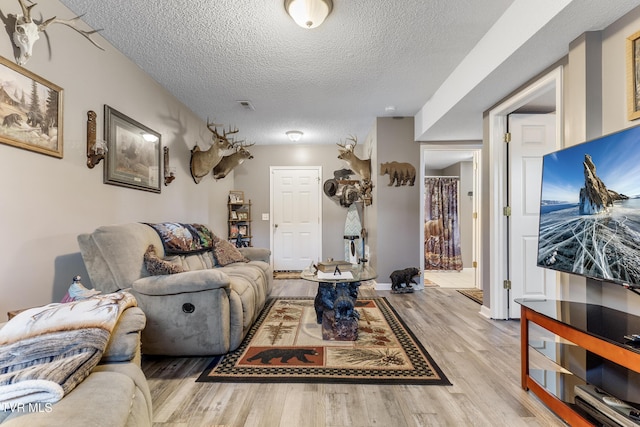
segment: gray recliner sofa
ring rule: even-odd
[[[181,356],[199,356],[224,354],[237,348],[262,309],[272,289],[273,273],[270,264],[270,250],[260,248],[238,248],[247,262],[236,262],[222,266],[218,264],[212,250],[180,255],[166,256],[160,236],[150,225],[139,223],[102,226],[91,233],[78,235],[80,251],[94,288],[106,293],[129,288],[147,317],[147,325],[142,334],[142,354]],[[178,266],[185,271],[166,275],[151,275],[145,264],[145,253],[152,244],[159,258]]]

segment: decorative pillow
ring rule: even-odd
[[[214,255],[219,265],[224,266],[232,263],[239,262],[248,262],[249,260],[245,258],[235,246],[231,243],[225,240],[218,238],[216,235],[214,238]]]
[[[152,275],[165,275],[178,273],[186,271],[180,265],[173,264],[158,257],[156,251],[154,245],[150,245],[144,255],[145,266],[148,272]]]

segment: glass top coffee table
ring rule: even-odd
[[[362,281],[375,279],[377,275],[373,268],[360,265],[340,266],[340,274],[329,272],[314,272],[307,269],[300,274],[302,279],[318,283],[318,290],[314,302],[314,306],[317,317],[317,323],[322,325],[322,335],[324,340],[353,341],[357,339],[359,313],[354,309],[358,294],[358,289]]]

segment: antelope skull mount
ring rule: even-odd
[[[18,0],[22,10],[22,15],[15,15],[15,26],[13,36],[14,44],[19,48],[20,54],[15,60],[20,66],[25,65],[28,60],[32,55],[33,44],[40,38],[39,33],[45,31],[49,25],[57,23],[65,25],[73,29],[85,37],[94,45],[103,51],[104,49],[89,37],[100,30],[87,31],[78,29],[76,25],[83,15],[80,15],[68,20],[57,19],[55,16],[46,20],[37,25],[31,18],[31,9],[37,4],[35,3],[29,6],[25,6],[24,0]]]

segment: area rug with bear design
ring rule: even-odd
[[[202,382],[319,383],[443,385],[451,384],[436,363],[385,298],[381,297],[357,299],[355,307],[359,314],[357,341],[330,341],[322,339],[322,325],[316,323],[316,316],[313,298],[287,298],[270,299],[257,320],[238,349],[225,355],[216,357],[196,381]]]

